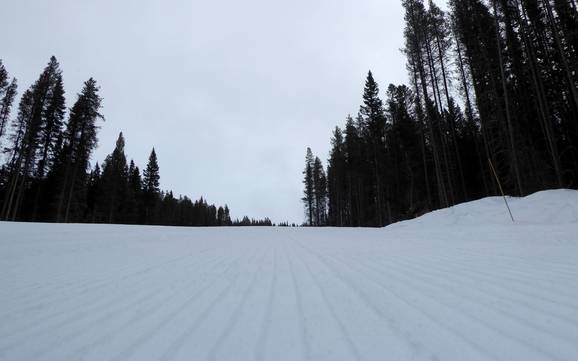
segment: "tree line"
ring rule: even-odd
[[[404,49],[409,80],[408,85],[389,85],[382,101],[378,85],[370,71],[367,77],[360,109],[356,117],[348,116],[344,128],[337,127],[332,134],[330,155],[326,173],[308,148],[304,175],[304,200],[307,223],[311,225],[354,226],[382,226],[462,202],[498,194],[498,180],[509,195],[522,196],[547,188],[578,188],[578,14],[576,0],[449,0],[449,11],[444,11],[432,1],[402,0],[405,12]]]
[[[100,112],[102,99],[96,81],[92,78],[86,81],[71,109],[67,113],[62,71],[56,58],[52,57],[37,80],[22,95],[12,120],[12,109],[17,93],[17,79],[11,78],[0,59],[0,144],[5,160],[0,169],[0,220],[11,221],[74,222],[161,225],[190,226],[260,226],[273,225],[269,219],[257,220],[246,217],[240,220],[232,220],[228,206],[214,206],[202,198],[194,201],[185,196],[175,197],[172,191],[161,191],[158,159],[154,147],[142,174],[135,162],[126,160],[124,135],[120,133],[114,150],[101,164],[97,163],[92,167],[90,162],[92,154],[97,146],[99,123],[105,119]]]

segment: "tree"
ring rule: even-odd
[[[160,194],[160,182],[159,167],[156,153],[153,147],[145,170],[143,173],[143,192],[145,211],[145,223],[151,223],[154,209]]]
[[[384,170],[383,166],[385,159],[385,115],[382,102],[379,96],[379,88],[377,83],[374,79],[371,71],[368,72],[363,95],[363,104],[360,109],[360,113],[363,117],[366,132],[365,134],[365,142],[367,145],[367,152],[372,176],[371,185],[367,188],[371,190],[369,198],[374,219],[372,223],[377,226],[382,226],[384,223],[384,195],[383,188]]]
[[[128,171],[128,186],[126,206],[126,213],[125,218],[127,223],[133,224],[137,224],[142,217],[141,213],[142,203],[142,180],[139,167],[135,165],[134,161],[131,160]]]
[[[305,205],[305,210],[307,217],[307,224],[311,226],[314,225],[316,211],[315,206],[315,191],[313,174],[314,164],[314,158],[311,149],[307,147],[306,157],[306,161],[305,168],[303,172],[304,178],[303,182],[304,186],[304,196],[302,199]]]
[[[115,223],[126,222],[125,214],[127,203],[127,196],[129,185],[129,172],[125,152],[124,153],[125,141],[122,131],[118,137],[114,150],[105,160],[103,164],[102,180],[103,196],[102,200],[104,213],[104,220],[108,223]]]
[[[226,226],[230,226],[232,225],[232,221],[230,215],[230,211],[228,205],[225,205],[224,212],[224,221]]]
[[[334,226],[343,226],[347,223],[348,219],[349,208],[347,200],[347,163],[345,144],[342,130],[337,126],[333,133],[333,137],[331,141],[332,146],[327,173],[328,211],[328,224]]]
[[[314,193],[315,225],[320,226],[326,225],[327,211],[327,180],[325,172],[321,160],[317,157],[315,157],[312,173]]]
[[[70,111],[69,118],[64,136],[64,143],[59,166],[63,169],[60,184],[60,192],[56,216],[57,222],[69,222],[72,209],[77,208],[75,214],[82,214],[86,187],[87,172],[90,157],[97,144],[97,129],[96,120],[105,118],[99,112],[102,100],[98,94],[99,88],[94,79],[90,78],[84,86],[76,102]]]
[[[59,69],[53,75],[52,85],[47,96],[46,105],[43,116],[44,117],[43,124],[40,134],[40,158],[36,167],[36,178],[42,178],[46,175],[47,168],[51,167],[50,160],[54,154],[58,139],[63,130],[63,121],[65,113],[65,101],[63,84],[61,72]]]
[[[356,123],[351,116],[347,117],[345,129],[345,139],[344,143],[346,156],[346,178],[347,198],[346,207],[350,226],[361,226],[366,224],[366,201],[365,192],[366,185],[365,178],[366,160],[363,153],[363,147],[362,134],[364,133],[363,124],[363,118],[359,114]]]

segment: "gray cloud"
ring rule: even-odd
[[[366,71],[372,69],[383,90],[389,82],[400,83],[406,80],[404,59],[399,50],[402,45],[403,15],[399,0],[313,1],[218,0],[214,1],[166,0],[17,0],[3,4],[4,15],[0,27],[3,35],[1,58],[12,75],[19,77],[20,93],[34,81],[51,55],[56,55],[64,71],[68,107],[72,104],[84,80],[93,76],[101,85],[106,122],[102,124],[99,147],[93,161],[101,161],[112,149],[119,131],[123,131],[127,140],[127,154],[143,167],[152,146],[156,147],[161,168],[161,186],[195,198],[202,195],[212,202],[229,204],[234,216],[249,215],[257,217],[269,216],[275,221],[302,222],[301,175],[306,147],[310,146],[325,162],[328,155],[330,134],[335,125],[342,125],[347,114],[357,112]]]

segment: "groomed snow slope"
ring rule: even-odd
[[[103,361],[190,360],[256,361],[391,360],[501,360],[505,361],[578,360],[578,191],[547,191],[522,199],[510,199],[517,224],[510,224],[501,198],[492,198],[457,206],[379,230],[361,229],[276,229],[272,228],[196,229],[92,225],[0,224],[0,360],[88,360]]]

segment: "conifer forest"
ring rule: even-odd
[[[303,182],[306,223],[310,225],[353,226],[382,226],[421,215],[430,211],[500,193],[501,187],[507,195],[524,196],[543,189],[578,187],[578,16],[576,0],[451,0],[445,12],[434,1],[402,0],[405,13],[404,46],[402,50],[406,57],[407,84],[388,84],[381,99],[377,80],[368,72],[359,112],[346,117],[344,125],[335,128],[331,138],[331,151],[326,170],[308,148]]]
[[[123,134],[119,135],[114,149],[101,164],[97,162],[91,167],[91,156],[98,143],[97,133],[104,116],[100,113],[101,103],[100,89],[94,79],[87,80],[67,114],[62,72],[57,59],[53,56],[34,84],[22,94],[18,106],[12,109],[17,93],[17,79],[11,78],[0,60],[0,143],[6,162],[0,167],[0,220],[10,221],[58,222],[192,226],[272,226],[270,219],[254,220],[246,216],[239,220],[232,220],[228,206],[214,206],[202,198],[194,201],[185,196],[175,197],[172,191],[161,191],[159,164],[154,147],[143,171],[132,161],[128,161],[124,151],[125,141]]]

